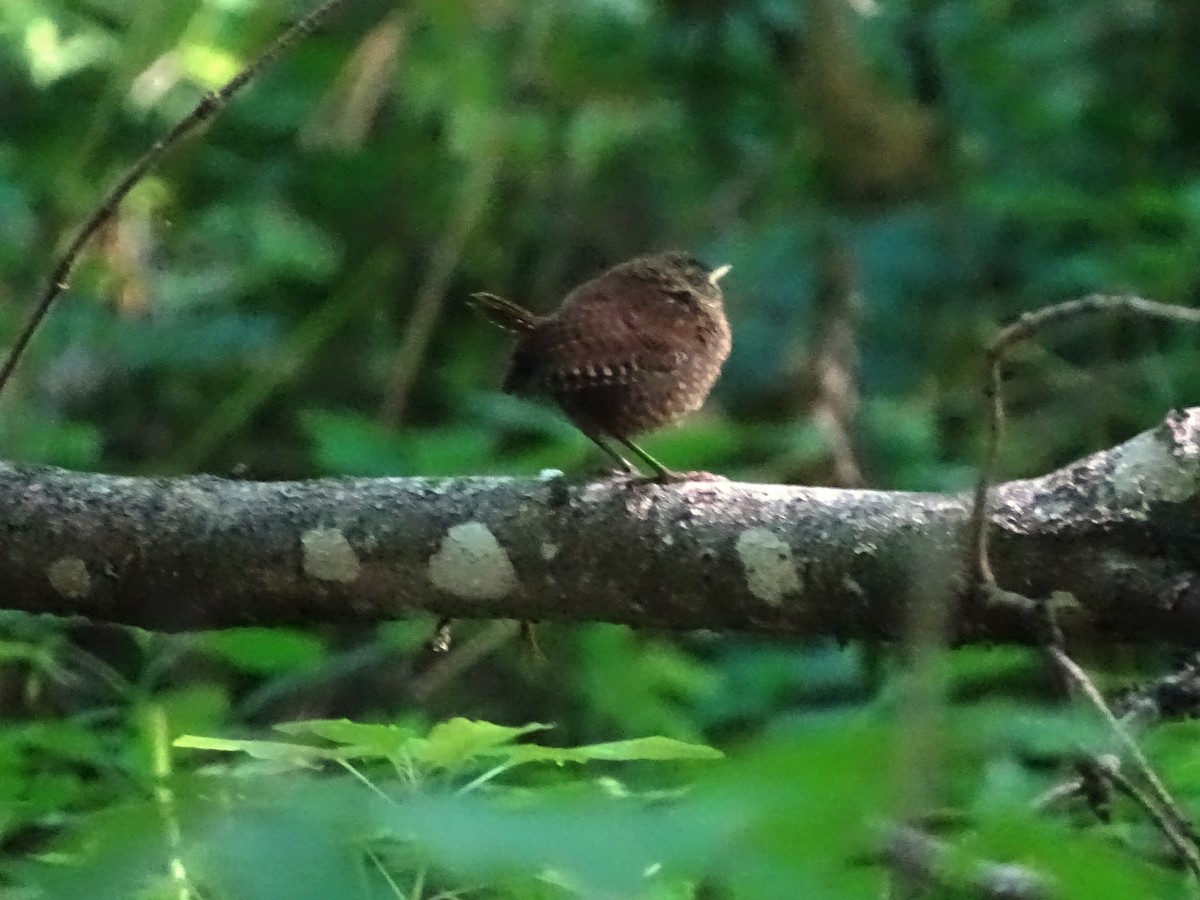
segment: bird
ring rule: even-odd
[[[628,450],[654,471],[654,480],[663,483],[698,477],[671,471],[632,441],[635,436],[671,423],[698,409],[708,396],[733,346],[719,281],[732,269],[728,264],[712,268],[686,252],[668,251],[638,257],[616,265],[570,291],[555,311],[542,317],[511,301],[489,293],[472,294],[471,303],[491,322],[515,334],[516,343],[502,388],[507,393],[549,399],[580,430],[630,475],[640,475],[639,471],[613,444]]]

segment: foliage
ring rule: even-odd
[[[579,471],[595,464],[585,441],[547,409],[497,393],[505,343],[460,302],[485,288],[543,310],[597,268],[650,249],[680,246],[735,267],[725,282],[736,347],[711,404],[682,426],[647,438],[645,448],[676,468],[708,468],[746,479],[821,482],[830,476],[831,436],[806,417],[815,389],[810,370],[832,255],[848,257],[861,302],[850,368],[860,463],[875,486],[946,491],[967,486],[980,438],[980,356],[995,325],[1028,309],[1089,291],[1133,291],[1167,302],[1194,303],[1200,259],[1200,6],[1163,0],[1020,3],[596,0],[567,4],[422,0],[408,4],[356,4],[301,45],[136,189],[86,258],[0,405],[0,458],[122,472],[206,472],[252,478]],[[202,897],[859,897],[879,894],[888,876],[876,853],[885,822],[916,821],[952,848],[941,891],[963,897],[980,860],[1018,863],[1048,875],[1062,897],[1188,896],[1190,890],[1146,817],[1122,800],[1105,823],[1078,805],[1032,810],[1083,749],[1109,752],[1110,736],[1088,715],[1063,705],[1037,659],[1013,648],[932,653],[778,643],[733,636],[636,634],[609,626],[539,628],[540,663],[500,623],[458,627],[474,664],[419,665],[433,622],[407,621],[369,629],[259,629],[169,637],[12,617],[0,632],[0,884],[13,896],[181,896],[180,876]],[[68,233],[144,147],[258,50],[300,8],[289,0],[10,0],[0,6],[0,346],[7,346]],[[1177,327],[1092,321],[1023,350],[1011,368],[1005,472],[1031,475],[1123,439],[1199,395],[1200,349]],[[1175,722],[1146,734],[1146,750],[1187,809],[1200,805],[1193,723]],[[1158,654],[1108,653],[1089,660],[1113,690],[1164,667]]]

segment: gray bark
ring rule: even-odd
[[[971,601],[955,586],[964,558],[963,535],[970,502],[963,496],[702,481],[669,486],[567,478],[335,479],[280,483],[235,482],[206,476],[176,479],[118,477],[0,464],[0,607],[168,630],[398,618],[417,610],[445,617],[597,620],[676,629],[725,629],[840,638],[899,638],[922,597],[956,605],[947,617],[958,641],[1028,640],[1029,628],[1014,606]],[[1200,643],[1200,503],[1200,408],[1171,414],[1160,427],[1041,478],[996,486],[991,513],[993,566],[1000,587],[1032,598],[1068,591],[1079,604],[1063,618],[1064,628],[1107,640]]]

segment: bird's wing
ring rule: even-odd
[[[638,328],[619,306],[602,303],[576,304],[567,323],[556,318],[545,321],[522,341],[514,354],[505,389],[514,391],[571,392],[624,385],[636,378],[674,371],[687,362],[687,354],[677,349],[659,328]]]

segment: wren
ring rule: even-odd
[[[488,294],[474,294],[473,303],[491,322],[516,334],[519,338],[502,388],[509,393],[548,398],[586,435],[631,475],[638,470],[607,442],[612,441],[633,453],[652,468],[659,483],[687,478],[668,469],[631,441],[634,436],[670,423],[699,408],[706,399],[731,349],[731,335],[718,282],[731,268],[727,265],[714,269],[682,252],[665,252],[624,262],[573,289],[551,315],[538,316],[510,301]]]

